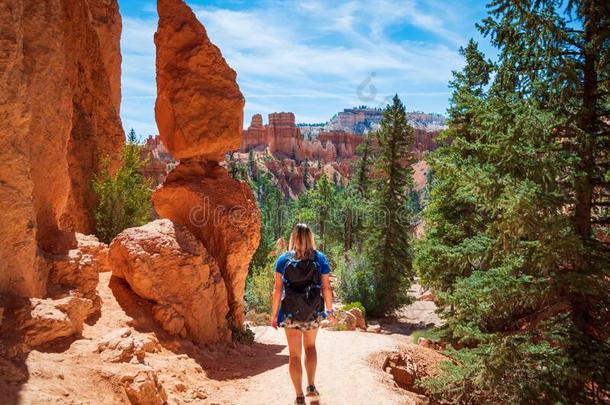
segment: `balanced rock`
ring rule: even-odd
[[[243,109],[245,101],[236,82],[236,73],[227,64],[220,51],[208,38],[206,30],[183,0],[159,0],[157,4],[159,19],[158,29],[155,35],[158,96],[155,107],[155,115],[161,138],[174,157],[180,160],[197,156],[207,160],[220,161],[227,151],[239,148],[243,121]]]
[[[244,319],[243,297],[249,262],[258,246],[260,238],[260,214],[253,195],[247,184],[233,179],[224,168],[214,162],[189,160],[179,164],[169,175],[163,185],[154,192],[153,199],[155,208],[160,215],[177,223],[183,224],[199,239],[218,262],[227,289],[231,320],[234,326],[240,327]]]
[[[187,336],[199,342],[227,341],[231,336],[225,319],[228,312],[227,299],[227,289],[217,263],[200,241],[185,227],[166,219],[153,221],[141,227],[124,230],[113,241],[110,246],[110,258],[113,268],[113,275],[124,278],[136,294],[157,303],[154,310],[154,316],[169,333]]]

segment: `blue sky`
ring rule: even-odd
[[[491,49],[473,26],[485,16],[485,2],[480,0],[446,1],[438,0],[312,1],[271,0],[249,1],[236,0],[220,1],[186,0],[206,28],[210,39],[220,48],[229,64],[237,71],[237,80],[246,99],[244,122],[246,127],[254,113],[262,113],[265,121],[268,113],[276,111],[293,111],[298,122],[323,122],[342,109],[364,104],[381,108],[397,92],[409,110],[444,113],[447,107],[450,90],[447,84],[451,77],[451,71],[460,68],[463,63],[457,49],[472,37],[480,41],[484,51]],[[156,2],[148,0],[119,0],[123,23],[122,50],[123,56],[122,99],[122,118],[125,129],[134,128],[139,135],[157,134],[154,118],[155,84],[155,53],[153,37],[157,25]]]

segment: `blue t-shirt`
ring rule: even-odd
[[[287,251],[280,256],[277,260],[275,266],[275,272],[279,273],[283,276],[287,265],[290,260],[293,259],[294,253],[293,251]],[[325,256],[321,251],[316,251],[315,255],[313,260],[317,265],[322,275],[327,275],[332,271]],[[284,316],[281,306],[278,313],[278,324],[283,320]]]

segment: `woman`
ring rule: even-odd
[[[307,380],[306,396],[312,402],[319,402],[319,394],[315,386],[315,375],[317,359],[315,342],[321,319],[327,317],[334,322],[335,320],[332,308],[332,292],[329,280],[330,268],[324,254],[316,249],[312,232],[306,224],[297,224],[290,235],[289,250],[279,257],[275,266],[275,285],[272,302],[272,326],[277,329],[278,325],[284,327],[289,349],[289,367],[290,375],[296,394],[295,404],[305,404],[305,398],[302,387],[302,373],[301,354],[304,347],[305,356],[304,360]]]

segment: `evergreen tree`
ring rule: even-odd
[[[338,173],[336,172],[334,172],[333,175],[333,184],[337,190],[341,188],[341,183],[339,179]]]
[[[326,227],[329,220],[331,210],[334,206],[335,200],[335,189],[325,174],[324,173],[316,183],[313,195],[313,202],[317,212],[318,233],[320,244],[320,249],[324,249],[326,245],[327,239]]]
[[[229,152],[227,155],[227,163],[228,167],[227,169],[232,178],[239,180],[248,180],[247,170],[243,163],[241,163],[237,158],[236,160],[234,152]]]
[[[258,170],[256,162],[254,158],[254,154],[252,150],[248,153],[248,178],[253,181],[257,181],[258,175]]]
[[[96,234],[102,242],[109,243],[117,235],[126,228],[141,226],[149,221],[152,209],[151,196],[151,189],[152,181],[144,179],[140,172],[141,163],[140,158],[140,146],[135,132],[132,128],[127,137],[127,141],[123,148],[120,165],[114,174],[111,173],[108,159],[103,162],[101,172],[94,177],[92,186],[98,200],[94,212],[96,227]]]
[[[354,178],[356,179],[355,184],[362,195],[365,196],[369,187],[370,166],[373,158],[373,148],[371,136],[368,133],[363,136],[363,141],[357,148],[357,152],[360,156],[360,158],[357,162]]]
[[[406,208],[412,184],[412,173],[411,164],[413,160],[411,149],[414,139],[413,130],[407,123],[405,107],[396,94],[384,112],[381,127],[374,135],[378,146],[378,156],[374,164],[374,186],[371,192],[372,202],[372,214],[382,214],[384,217],[370,218],[366,231],[368,236],[366,253],[374,282],[374,299],[367,308],[367,312],[373,315],[380,315],[390,312],[408,301],[408,284],[412,278],[411,252],[410,248],[411,214]]]
[[[439,291],[440,305],[450,338],[468,347],[452,353],[465,367],[448,367],[442,378],[429,382],[429,388],[449,401],[463,403],[510,403],[571,404],[602,403],[608,397],[610,369],[610,251],[607,242],[599,239],[595,231],[609,222],[607,210],[609,186],[603,175],[608,168],[610,99],[610,3],[603,1],[537,1],[495,0],[490,5],[490,15],[479,27],[500,50],[497,64],[487,63],[472,40],[463,52],[467,62],[463,71],[454,73],[449,128],[445,136],[452,143],[434,152],[431,162],[436,177],[430,201],[425,210],[426,232],[415,263],[423,279]]]
[[[420,194],[415,190],[411,190],[409,194],[408,209],[414,214],[419,214],[422,208],[421,209]]]
[[[308,158],[305,158],[303,165],[304,169],[303,170],[303,181],[305,190],[309,189],[310,188],[309,179],[309,170],[310,164]]]

